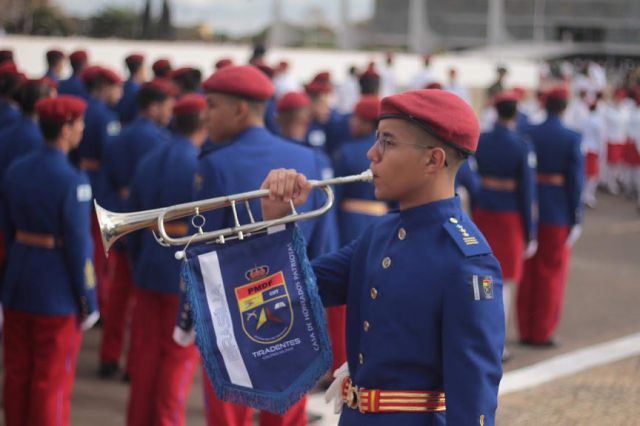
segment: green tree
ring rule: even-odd
[[[34,8],[25,12],[24,16],[14,22],[6,24],[6,30],[12,33],[20,33],[38,35],[51,35],[66,36],[76,32],[76,26],[72,20],[61,12],[57,7],[44,5]]]
[[[158,25],[158,34],[159,38],[166,39],[175,39],[175,34],[174,27],[172,26],[171,17],[171,10],[169,0],[164,0],[162,10],[161,16]]]
[[[144,9],[140,18],[141,24],[141,32],[140,37],[143,39],[149,39],[153,38],[154,34],[154,29],[152,20],[151,15],[151,0],[146,0]]]
[[[130,38],[137,38],[138,15],[136,11],[128,8],[108,7],[99,12],[91,18],[90,33],[91,36],[105,38],[109,37]]]

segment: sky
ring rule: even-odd
[[[274,0],[170,0],[174,22],[179,25],[195,25],[204,23],[209,25],[215,32],[223,32],[236,36],[254,33],[264,28],[271,19]],[[283,20],[299,23],[316,19],[320,10],[325,15],[329,23],[337,23],[339,19],[340,2],[345,0],[282,0]],[[108,6],[126,7],[142,10],[145,0],[52,0],[53,3],[59,6],[69,14],[82,17],[87,17]],[[350,4],[349,18],[355,20],[363,20],[373,15],[374,0],[348,0]],[[158,17],[162,0],[152,0],[153,8]]]

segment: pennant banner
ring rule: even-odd
[[[281,414],[296,403],[331,368],[332,358],[323,307],[317,291],[315,276],[306,255],[306,242],[296,225],[288,225],[270,229],[269,233],[222,246],[200,246],[189,250],[182,271],[196,326],[196,341],[204,361],[206,370],[219,399]]]

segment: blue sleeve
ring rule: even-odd
[[[324,305],[328,307],[342,305],[346,304],[347,298],[347,293],[351,263],[354,251],[359,239],[357,239],[348,245],[335,252],[318,257],[311,262],[316,277],[320,295]]]
[[[575,133],[575,139],[574,139],[570,155],[569,165],[569,169],[567,177],[567,186],[570,211],[569,213],[570,223],[571,226],[581,223],[582,219],[582,210],[581,197],[584,180],[584,159],[580,149],[581,141],[581,136]]]
[[[8,254],[11,244],[13,243],[15,231],[11,220],[11,216],[9,196],[9,190],[12,185],[7,178],[7,174],[5,172],[5,177],[2,183],[2,202],[0,206],[0,227],[3,234],[6,253]]]
[[[194,200],[200,200],[227,195],[224,190],[225,184],[223,177],[217,167],[213,166],[206,156],[199,161],[198,170],[194,179]],[[204,231],[210,231],[226,227],[226,211],[230,209],[217,209],[201,214],[206,220]]]
[[[142,203],[142,192],[144,188],[143,184],[144,180],[143,173],[141,172],[142,168],[139,168],[135,174],[130,187],[129,197],[126,203],[125,210],[123,211],[132,212],[143,210]],[[149,229],[139,230],[128,235],[127,244],[133,265],[136,263],[142,248],[142,240],[145,232],[151,232]]]
[[[308,258],[313,259],[324,254],[333,252],[339,248],[339,234],[338,229],[337,214],[335,206],[326,213],[315,219],[317,221],[314,227],[313,233],[307,246]],[[314,199],[313,208],[316,209],[321,207],[325,202],[325,196],[323,191],[318,189],[312,192]],[[320,157],[316,155],[317,168],[322,167]],[[320,171],[316,174],[320,175]],[[335,191],[335,187],[331,188]]]
[[[444,386],[446,401],[446,425],[494,425],[499,383],[502,375],[502,364],[501,359],[505,335],[505,328],[502,295],[502,278],[497,260],[492,255],[482,255],[468,258],[451,273],[451,278],[444,287],[442,332],[443,350],[442,356],[443,364]],[[481,416],[485,422],[480,421]]]
[[[526,147],[523,151],[523,156],[521,160],[521,165],[518,194],[520,209],[522,213],[525,236],[528,242],[536,239],[537,231],[537,196],[536,173],[536,161],[535,152],[532,145],[528,141],[524,141]]]
[[[90,186],[88,179],[84,177],[71,186],[64,200],[63,213],[63,247],[65,260],[69,269],[73,287],[78,301],[80,316],[83,317],[97,310],[96,285],[96,279],[93,264],[93,244],[90,236],[91,194]]]

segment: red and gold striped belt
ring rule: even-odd
[[[358,410],[363,413],[437,412],[446,411],[445,398],[444,392],[436,391],[392,390],[384,390],[364,389],[353,384],[350,377],[346,377],[343,382],[342,393],[342,398],[344,402],[349,408]]]
[[[538,184],[542,184],[556,186],[560,186],[564,185],[565,181],[565,177],[561,174],[557,173],[538,173],[536,179]]]

